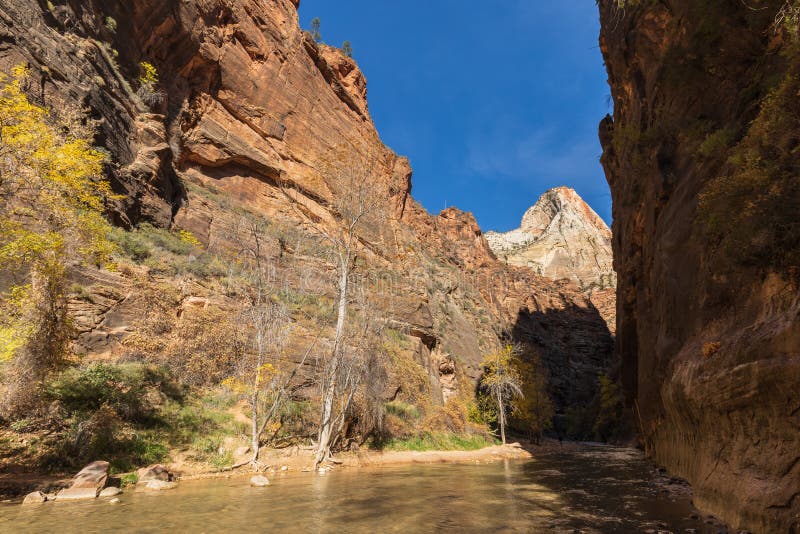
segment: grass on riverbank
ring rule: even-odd
[[[472,434],[464,434],[441,432],[425,432],[425,433],[405,439],[390,439],[382,448],[383,450],[396,451],[431,451],[476,450],[496,445],[497,441],[484,435]]]

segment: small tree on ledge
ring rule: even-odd
[[[341,49],[343,53],[346,57],[352,58],[353,56],[353,51],[352,46],[349,40],[345,40],[343,44]]]
[[[315,42],[320,43],[322,42],[322,38],[320,30],[321,28],[321,22],[319,18],[315,17],[311,22],[311,35]]]

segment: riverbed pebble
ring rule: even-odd
[[[106,487],[100,492],[99,497],[113,497],[123,492],[121,489],[117,487]]]
[[[146,483],[145,488],[148,490],[157,491],[173,489],[177,487],[177,483],[160,480],[151,480]]]
[[[265,476],[261,475],[255,475],[250,480],[250,485],[256,487],[264,487],[270,485],[269,480]]]

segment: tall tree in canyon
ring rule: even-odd
[[[527,432],[530,440],[539,443],[544,431],[549,430],[553,426],[554,407],[551,399],[547,391],[548,383],[548,374],[538,354],[526,353],[524,360],[518,357],[516,367],[521,381],[523,396],[516,397],[512,404],[512,414],[514,422],[514,426]]]
[[[287,366],[283,360],[284,351],[290,339],[292,324],[288,312],[276,296],[280,285],[276,279],[278,271],[271,260],[267,244],[269,237],[268,222],[251,217],[242,219],[232,233],[232,240],[239,245],[232,265],[237,265],[238,277],[230,277],[239,282],[238,287],[233,282],[229,282],[229,291],[240,296],[239,319],[243,334],[235,374],[224,381],[224,385],[242,397],[248,403],[250,424],[251,457],[248,461],[233,467],[250,463],[254,470],[259,470],[259,453],[264,432],[272,426],[276,430],[280,427],[279,414],[291,397],[291,387],[297,374],[305,363],[314,345],[313,341],[294,367]]]
[[[355,281],[353,275],[357,267],[359,244],[368,228],[374,228],[384,210],[387,195],[377,182],[379,162],[364,158],[345,149],[334,149],[323,165],[323,173],[334,191],[334,196],[328,207],[337,221],[331,227],[313,217],[308,217],[314,229],[329,245],[332,251],[336,268],[336,319],[334,335],[331,349],[321,368],[321,408],[314,468],[330,457],[332,446],[342,425],[342,419],[350,408],[364,363],[357,355],[359,349],[349,342],[349,333],[361,338],[361,332],[349,332],[349,302]],[[363,317],[366,321],[375,319]],[[344,391],[344,399],[339,398]]]

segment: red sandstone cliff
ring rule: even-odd
[[[656,460],[692,483],[697,505],[725,519],[735,527],[760,532],[796,532],[800,527],[800,306],[797,277],[799,197],[797,171],[800,118],[798,111],[797,30],[775,16],[781,6],[797,6],[796,2],[685,1],[631,2],[600,1],[602,28],[600,40],[614,100],[614,115],[601,123],[602,159],[613,196],[615,268],[618,274],[617,351],[643,443]]]

